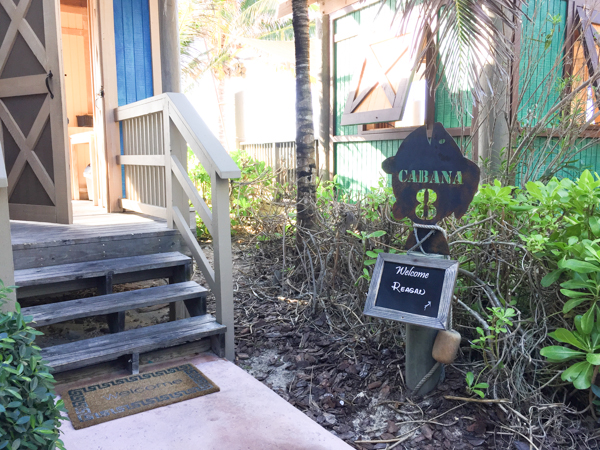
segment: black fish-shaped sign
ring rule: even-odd
[[[457,144],[440,122],[433,125],[432,139],[428,140],[426,126],[419,127],[402,142],[395,156],[388,158],[383,162],[382,167],[385,172],[392,175],[392,184],[396,202],[393,207],[393,214],[396,219],[410,218],[414,223],[432,225],[453,214],[458,218],[465,214],[477,190],[480,177],[479,167],[473,162],[463,156]],[[431,253],[449,254],[448,244],[440,232],[436,232],[426,242],[424,250]],[[410,248],[416,244],[415,234],[410,234],[406,248]],[[422,240],[430,230],[419,229],[418,236]]]

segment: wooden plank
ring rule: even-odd
[[[158,268],[172,267],[184,264],[190,261],[190,258],[178,252],[171,252],[159,254],[109,259],[98,261],[93,261],[19,270],[15,271],[15,283],[19,286],[33,286],[51,283],[57,283],[86,278],[96,278],[105,276],[108,271],[113,271],[115,275]]]
[[[66,99],[64,73],[61,53],[60,22],[59,2],[51,0],[44,0],[44,8],[45,48],[48,64],[45,68],[55,74],[51,84],[54,95],[54,99],[50,101],[49,108],[50,125],[52,136],[53,177],[56,209],[56,222],[68,224],[72,222],[71,186],[69,172],[69,151],[67,131],[67,122]]]
[[[125,165],[155,166],[165,166],[165,159],[164,155],[119,155],[117,159],[118,164]]]
[[[87,33],[86,34],[86,30],[74,28],[69,28],[63,27],[61,30],[63,35],[68,35],[84,37]]]
[[[127,199],[120,199],[120,202],[122,209],[133,211],[140,213],[145,214],[156,217],[165,218],[167,217],[167,208],[159,207]]]
[[[0,185],[0,189],[9,187],[8,186],[8,182],[6,170],[2,148],[2,146],[0,145]],[[1,144],[1,140],[0,139],[0,143]]]
[[[130,357],[128,361],[128,367],[132,375],[136,375],[139,374],[139,353],[135,352],[130,356]]]
[[[178,301],[184,301],[196,299],[202,296],[206,296],[207,290],[193,281],[185,282],[99,296],[30,307],[22,309],[22,314],[33,317],[33,326],[38,327],[75,319],[113,313]]]
[[[212,217],[212,213],[208,206],[200,196],[196,188],[193,184],[180,162],[174,155],[171,156],[172,164],[171,169],[190,200],[191,200],[194,207],[200,216],[206,227],[211,235],[213,234]]]
[[[211,177],[211,188],[213,207],[213,227],[215,231],[213,235],[213,247],[215,282],[211,287],[216,299],[216,317],[218,322],[224,324],[227,328],[225,340],[225,357],[231,361],[235,359],[234,334],[234,310],[233,291],[232,258],[229,200],[229,181],[220,177],[214,172]]]
[[[216,287],[215,276],[215,271],[211,266],[203,251],[200,247],[195,237],[190,230],[187,222],[181,213],[181,211],[175,206],[173,209],[173,218],[176,226],[182,236],[193,256],[198,266],[204,275],[210,289],[214,291]]]
[[[150,33],[151,39],[152,61],[153,88],[154,96],[162,94],[162,70],[161,63],[160,40],[159,13],[158,0],[149,0]]]
[[[47,89],[45,85],[45,81],[46,75],[43,74],[39,75],[33,75],[15,78],[5,79],[0,79],[0,98],[27,95],[39,94],[43,94],[47,93]]]
[[[98,5],[100,34],[101,68],[104,94],[102,98],[103,102],[104,148],[107,164],[107,206],[108,212],[117,212],[121,210],[119,200],[122,196],[121,168],[116,162],[116,158],[120,153],[120,136],[119,127],[113,111],[118,105],[117,76],[116,60],[113,0],[99,0]]]
[[[49,296],[47,295],[97,288],[97,279],[93,278],[82,278],[77,280],[23,287],[19,288],[17,292],[17,298],[19,301],[24,298],[38,296]],[[171,277],[176,267],[167,267],[163,268],[158,268],[115,275],[113,279],[114,284],[136,283],[142,281],[163,279]]]
[[[12,220],[34,221],[43,222],[57,222],[57,215],[56,208],[50,206],[46,206],[23,204],[9,203],[9,215]]]
[[[69,137],[71,144],[71,145],[84,144],[89,144],[91,141],[93,137],[94,133],[94,131],[86,131],[88,132],[77,133],[71,134]]]
[[[201,118],[196,110],[184,94],[174,93],[163,94],[169,99],[169,116],[192,149],[204,167],[209,173],[215,171],[222,178],[239,178],[241,174],[240,170],[219,141],[209,129]]]
[[[111,333],[114,333],[124,331],[125,327],[125,311],[118,311],[107,314],[106,318],[109,329]],[[105,277],[100,278],[98,288],[98,293],[102,296],[109,295],[113,293],[113,279],[114,273],[110,270]]]
[[[114,109],[114,117],[116,121],[123,121],[143,116],[162,111],[165,106],[166,98],[164,94],[142,100],[126,105]]]
[[[24,269],[82,262],[157,253],[162,253],[178,251],[184,253],[189,253],[176,230],[169,230],[170,234],[163,232],[154,234],[150,233],[144,234],[123,235],[118,239],[107,238],[99,239],[89,242],[82,240],[78,242],[52,242],[47,245],[24,246],[22,249],[13,249],[15,269]]]
[[[69,225],[16,221],[11,223],[13,249],[22,249],[38,247],[57,246],[81,243],[106,242],[114,240],[130,239],[143,236],[152,237],[162,237],[170,235],[176,232],[167,228],[164,220],[151,218],[134,214],[118,214],[125,217],[121,222],[105,222],[102,217],[96,220],[94,216],[87,218],[83,218],[79,224]]]
[[[2,248],[2,257],[0,257],[0,278],[6,286],[14,285],[14,271],[13,258],[11,244],[11,234],[9,216],[9,212],[8,197],[6,185],[3,186],[0,184],[0,248]],[[5,304],[0,306],[0,311],[4,312],[14,310],[15,306],[16,294],[12,293]],[[4,169],[4,161],[1,146],[0,149],[0,182],[6,181],[6,177]]]
[[[217,323],[211,315],[205,315],[126,331],[117,334],[102,336],[72,343],[42,349],[42,358],[57,372],[69,370],[115,359],[121,356],[134,353],[141,353],[202,339],[203,337],[225,333],[226,327]]]
[[[169,284],[173,285],[190,281],[192,279],[193,267],[192,260],[187,265],[177,267],[174,271],[173,276],[169,277]],[[186,312],[186,306],[183,301],[178,301],[169,303],[169,318],[171,321],[183,319],[191,315]],[[190,314],[196,316],[202,314]],[[193,307],[190,311],[194,311]]]

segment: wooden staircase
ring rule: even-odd
[[[19,299],[42,294],[57,293],[97,287],[98,296],[22,308],[22,314],[31,316],[35,327],[43,326],[81,318],[105,315],[111,334],[42,349],[42,356],[56,373],[112,360],[127,356],[133,373],[139,373],[139,354],[163,348],[210,338],[212,350],[223,357],[223,339],[226,327],[218,323],[206,310],[206,289],[191,280],[192,262],[191,258],[179,252],[168,252],[28,268],[15,271],[15,281]],[[125,312],[132,309],[170,303],[172,313],[170,322],[125,331]],[[113,293],[113,285],[167,277],[169,284],[137,290]],[[185,305],[189,317],[177,320],[177,306]],[[64,250],[68,251],[69,243],[64,241]]]
[[[111,211],[122,210],[142,213],[135,224],[127,214],[107,214],[125,219],[117,229],[112,222],[99,217],[68,225],[38,222],[12,221],[9,225],[0,219],[0,243],[11,244],[14,264],[7,264],[10,259],[0,257],[0,277],[18,286],[17,299],[96,287],[99,296],[24,309],[39,325],[98,315],[106,315],[111,335],[43,349],[43,355],[57,372],[129,355],[134,372],[140,353],[186,342],[208,338],[214,351],[230,360],[234,360],[234,302],[229,197],[230,180],[241,176],[240,170],[183,94],[165,93],[114,109],[114,118],[120,127],[121,149],[116,160],[115,173],[124,173],[123,186],[114,176],[114,198],[119,200],[118,206],[111,203]],[[125,332],[125,312],[131,309],[165,303],[170,303],[171,322]],[[186,166],[189,148],[210,176],[210,208],[189,177]],[[190,202],[212,238],[212,258],[207,258],[189,226]],[[215,300],[215,319],[206,314],[206,291],[189,283],[193,263],[186,253],[192,256]],[[168,277],[170,285],[134,292],[114,293],[112,285]],[[8,182],[0,157],[0,211],[6,211],[8,206],[7,188]],[[11,309],[15,305],[10,301],[2,308]]]

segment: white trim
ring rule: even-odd
[[[119,202],[122,209],[128,210],[144,214],[155,217],[166,219],[167,213],[167,209],[162,207],[158,207],[156,206],[121,198]]]

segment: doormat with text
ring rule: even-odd
[[[66,395],[62,395],[69,417],[75,429],[83,428],[163,406],[201,396],[220,391],[218,387],[192,364],[185,364],[149,373],[145,373],[117,379],[110,381],[69,390]]]

